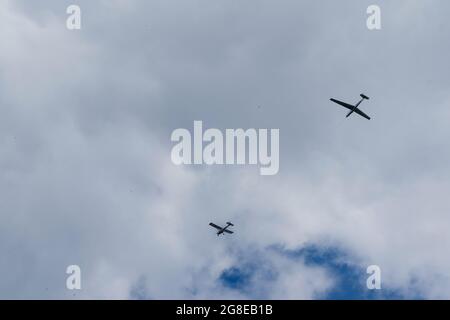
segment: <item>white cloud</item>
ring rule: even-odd
[[[0,176],[0,251],[4,253],[0,263],[0,290],[5,298],[73,298],[73,292],[65,290],[65,269],[70,263],[82,266],[83,291],[75,293],[77,298],[128,298],[133,287],[143,281],[145,292],[150,298],[247,298],[248,294],[224,288],[216,281],[223,270],[240,263],[238,252],[280,244],[293,249],[308,243],[339,246],[348,252],[363,269],[370,264],[381,265],[383,286],[436,298],[450,297],[450,260],[444,255],[450,239],[446,230],[449,223],[447,135],[448,75],[445,42],[433,43],[429,36],[446,17],[427,5],[420,19],[415,20],[418,10],[405,11],[402,4],[383,5],[383,33],[367,33],[364,6],[348,2],[339,6],[330,1],[325,5],[287,2],[274,7],[272,2],[259,2],[258,6],[197,2],[176,6],[162,2],[80,2],[83,12],[83,29],[77,33],[65,29],[65,7],[48,0],[27,8],[21,2],[1,1],[0,6]],[[170,159],[170,132],[177,127],[190,127],[198,118],[210,127],[225,128],[239,127],[280,128],[281,170],[276,177],[261,177],[254,167],[232,167],[190,168],[174,166]],[[263,293],[270,286],[272,298],[312,298],[330,289],[335,281],[324,269],[270,254],[266,259],[281,275],[273,282],[257,281],[252,288]],[[373,98],[364,107],[374,121],[340,120],[344,115],[327,101],[331,95],[344,99],[352,99],[362,90]],[[231,219],[236,224],[234,236],[220,239],[207,227],[209,222],[223,223]],[[413,27],[422,31],[413,39],[403,35],[407,21],[417,21]],[[448,31],[440,29],[442,39]]]

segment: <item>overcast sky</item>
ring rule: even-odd
[[[449,2],[443,0],[355,1],[322,1],[135,0],[62,1],[0,0],[0,298],[286,298],[290,299],[340,297],[336,292],[356,293],[351,297],[368,297],[365,285],[367,265],[378,264],[382,271],[382,297],[450,298],[450,232],[450,125]],[[257,166],[175,166],[170,159],[172,130],[179,128],[193,129],[193,120],[202,120],[205,128],[280,128],[280,170],[276,176],[261,176]],[[372,98],[360,107],[373,118],[370,122],[356,114],[345,120],[346,110],[328,101],[333,97],[355,104],[361,92]],[[82,9],[82,30],[66,30],[66,6],[76,2]],[[82,267],[82,291],[66,290],[66,266],[74,264]],[[381,6],[382,30],[372,32],[366,28],[366,8],[373,3]],[[208,223],[212,221],[222,226],[228,220],[235,224],[233,236],[217,237]]]

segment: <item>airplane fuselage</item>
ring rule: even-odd
[[[364,99],[363,97],[354,107],[346,116],[347,117],[348,117],[354,112],[355,112],[356,109],[358,109],[358,107],[362,102]]]
[[[217,232],[218,237],[219,235],[224,233],[225,231],[230,225],[229,224]]]

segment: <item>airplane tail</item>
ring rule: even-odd
[[[367,96],[363,94],[360,94],[360,96],[364,99],[370,100],[368,99],[371,99]]]
[[[228,225],[233,226],[234,226],[231,222],[227,222]]]

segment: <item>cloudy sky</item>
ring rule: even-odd
[[[0,0],[0,298],[87,299],[227,298],[242,299],[450,298],[450,197],[450,97],[448,0],[359,1],[181,0],[95,0],[62,1]],[[280,172],[274,176],[261,176],[257,166],[175,166],[171,161],[171,132],[178,127],[192,130],[194,120],[202,120],[205,128],[280,128]],[[362,91],[372,98],[360,107],[373,118],[369,121],[355,115],[345,120],[346,111],[328,100],[332,97],[354,103]],[[66,29],[66,6],[76,3],[82,8],[82,29],[73,31]],[[373,3],[381,6],[382,30],[372,32],[366,28],[366,8]],[[374,293],[366,288],[366,267],[375,264],[382,270],[382,289]],[[79,264],[82,274],[82,290],[66,290],[66,267]],[[208,222],[222,224],[231,220],[235,224],[233,236],[217,237]]]

